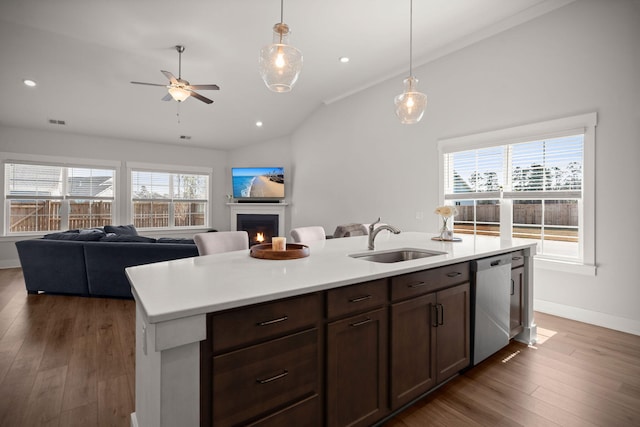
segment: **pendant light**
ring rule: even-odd
[[[409,77],[404,80],[405,90],[403,93],[395,97],[396,114],[402,124],[413,124],[418,122],[422,119],[427,103],[427,96],[417,90],[418,79],[413,76],[412,71],[412,14],[413,16],[412,0],[410,0],[410,62]]]
[[[269,89],[275,92],[289,92],[296,82],[302,67],[303,59],[301,51],[287,43],[290,32],[290,28],[283,21],[283,0],[281,0],[281,21],[273,26],[273,43],[262,48],[260,52],[259,61],[259,71],[262,78]]]

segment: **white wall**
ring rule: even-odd
[[[229,230],[228,214],[224,205],[228,178],[226,168],[228,152],[189,147],[187,142],[184,146],[156,144],[138,141],[122,140],[80,135],[56,131],[51,132],[0,126],[0,152],[102,160],[121,162],[121,173],[126,173],[124,161],[130,161],[168,165],[202,166],[213,169],[211,215],[212,220],[211,227],[222,230]],[[19,264],[14,242],[20,239],[1,237],[0,242],[0,267],[18,266]],[[127,206],[119,205],[116,221],[125,222]],[[124,187],[119,187],[119,191],[125,191]]]
[[[293,226],[320,224],[330,233],[338,224],[350,222],[369,222],[378,217],[405,230],[437,231],[437,219],[432,210],[439,204],[436,140],[445,138],[499,129],[595,111],[599,119],[596,135],[596,258],[599,273],[595,277],[535,269],[536,309],[640,334],[640,287],[633,267],[637,254],[635,246],[640,239],[639,227],[634,223],[640,204],[636,182],[640,179],[640,7],[628,0],[581,0],[414,70],[414,74],[421,80],[419,89],[428,94],[429,102],[424,120],[413,127],[400,125],[393,114],[393,98],[402,91],[402,76],[320,109],[292,135],[293,193]],[[416,220],[416,212],[424,212],[424,220]],[[621,170],[625,181],[617,182]]]

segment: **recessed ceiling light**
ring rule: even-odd
[[[348,57],[342,56],[343,57],[339,57],[339,61],[342,63],[347,63],[351,60]]]
[[[35,87],[37,84],[37,82],[33,80],[29,79],[24,79],[23,81],[24,85],[28,86],[29,87]]]
[[[258,121],[254,124],[258,127],[262,127],[263,126],[263,122],[262,121]]]

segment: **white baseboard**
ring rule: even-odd
[[[0,269],[14,268],[22,266],[21,265],[19,259],[14,259],[16,260],[0,260]]]
[[[534,310],[548,314],[554,315],[615,330],[640,336],[640,321],[616,316],[608,314],[565,305],[543,300],[534,299]]]
[[[134,411],[132,414],[131,412],[130,426],[133,427],[138,427],[138,424],[136,414]]]

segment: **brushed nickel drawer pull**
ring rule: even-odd
[[[515,256],[511,258],[513,259],[511,260],[517,261],[523,258],[520,256]]]
[[[373,320],[370,318],[365,318],[367,319],[357,322],[351,323],[350,326],[353,327],[357,327],[371,322]]]
[[[451,278],[461,275],[463,273],[457,272],[451,272],[446,275]]]
[[[372,295],[367,295],[365,296],[357,297],[349,300],[350,303],[354,303],[363,301],[368,300],[372,298]]]
[[[260,322],[255,325],[259,326],[265,326],[270,325],[288,320],[288,316],[285,315],[285,316],[271,320]]]
[[[412,283],[406,286],[410,287],[408,288],[416,288],[421,287],[426,285],[426,282],[414,282],[416,283]]]
[[[288,375],[288,371],[284,369],[282,373],[281,373],[268,378],[262,379],[259,378],[255,380],[260,384],[266,384],[282,378],[283,378]]]

